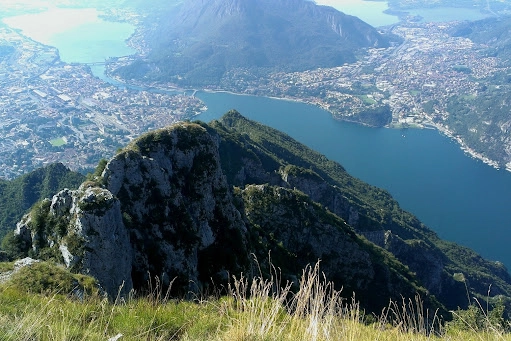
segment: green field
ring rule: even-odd
[[[94,280],[86,276],[72,274],[63,268],[49,263],[41,262],[21,269],[0,285],[0,340],[39,340],[43,341],[84,340],[100,341],[111,340],[153,340],[200,341],[204,340],[225,341],[314,341],[374,340],[389,341],[470,341],[510,340],[505,320],[479,306],[466,311],[454,311],[454,321],[445,324],[432,312],[424,311],[420,301],[390,302],[388,308],[378,316],[365,316],[356,301],[344,298],[320,274],[318,265],[304,269],[297,293],[291,292],[289,285],[275,291],[279,283],[273,278],[234,278],[225,297],[198,297],[194,300],[171,299],[158,283],[145,297],[133,295],[115,302],[101,296],[95,288]],[[14,263],[0,263],[0,272],[13,271]],[[83,296],[77,297],[67,293],[74,287],[79,287]]]
[[[371,98],[366,95],[364,95],[360,96],[359,97],[365,104],[370,105],[378,103],[373,99]]]
[[[65,145],[67,143],[64,138],[58,138],[49,141],[53,147],[59,147]]]

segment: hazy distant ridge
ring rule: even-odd
[[[224,74],[240,68],[256,69],[262,72],[279,70],[290,71],[303,70],[321,67],[332,67],[355,61],[355,52],[361,48],[378,46],[385,47],[389,42],[372,27],[359,19],[340,12],[331,7],[317,5],[312,2],[303,0],[215,0],[211,1],[195,0],[187,0],[180,6],[171,9],[164,13],[153,13],[148,17],[153,28],[145,34],[152,51],[146,60],[137,62],[133,65],[119,70],[120,74],[127,78],[138,78],[145,77],[155,80],[171,80],[185,84],[217,84]]]

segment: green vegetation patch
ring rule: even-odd
[[[173,126],[152,131],[142,135],[138,138],[130,143],[128,146],[121,150],[121,152],[130,153],[128,152],[140,153],[144,155],[150,153],[155,146],[160,145],[165,145],[170,148],[175,145],[178,148],[185,150],[198,146],[201,142],[199,137],[206,132],[205,128],[195,123],[185,122],[181,122]]]
[[[0,274],[3,273],[11,271],[14,269],[14,262],[0,262]]]
[[[457,310],[459,318],[446,326],[442,325],[434,313],[423,310],[419,302],[390,302],[388,310],[379,315],[367,317],[354,300],[345,301],[320,274],[320,266],[305,268],[301,277],[299,291],[292,295],[288,287],[282,287],[276,276],[266,279],[257,277],[252,280],[243,277],[234,279],[228,289],[228,297],[201,297],[194,301],[178,300],[169,300],[157,285],[147,296],[126,298],[122,304],[113,303],[96,295],[85,296],[79,300],[59,295],[42,295],[25,291],[13,285],[0,285],[0,340],[85,340],[102,341],[116,337],[120,340],[218,340],[251,340],[255,341],[288,340],[298,341],[379,340],[413,341],[440,340],[464,341],[469,340],[511,340],[510,336],[502,326],[502,308],[496,307],[490,311],[474,306],[465,311]],[[39,264],[45,274],[54,270],[51,264]]]
[[[49,294],[59,294],[68,295],[77,290],[91,294],[98,293],[97,283],[95,279],[88,276],[73,274],[63,267],[49,262],[38,262],[28,266],[24,267],[14,273],[7,284],[14,286],[22,292],[40,294],[38,293]]]
[[[50,198],[59,191],[65,188],[73,189],[77,188],[84,181],[85,177],[81,174],[70,170],[61,163],[55,163],[39,169],[24,175],[11,181],[0,181],[0,239],[4,237],[8,232],[14,230],[16,224],[33,204],[44,198]]]
[[[376,104],[377,102],[372,98],[367,95],[360,95],[362,96],[358,96],[365,104],[370,105]]]
[[[55,147],[59,147],[64,145],[67,144],[66,140],[63,138],[58,138],[49,141],[52,146]]]
[[[477,95],[473,94],[467,94],[469,95],[464,95],[460,96],[460,98],[467,101],[471,101],[476,99],[477,97]]]
[[[468,74],[472,73],[472,71],[468,66],[464,65],[456,65],[451,68],[454,70],[454,71],[463,73]]]

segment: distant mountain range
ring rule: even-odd
[[[505,62],[507,66],[511,66],[511,37],[509,33],[511,30],[511,22],[510,17],[502,17],[498,18],[493,18],[476,21],[470,21],[462,23],[453,28],[452,33],[455,36],[460,36],[468,38],[474,42],[486,45],[488,49],[484,52],[488,55],[499,56]]]
[[[143,135],[118,152],[112,159],[99,165],[95,176],[82,183],[78,190],[62,190],[51,198],[38,202],[2,243],[9,256],[29,256],[61,262],[73,271],[93,275],[110,295],[115,296],[122,282],[126,291],[132,288],[144,289],[150,276],[159,276],[162,284],[167,285],[173,280],[172,291],[177,294],[211,289],[214,284],[219,291],[232,275],[270,272],[270,262],[280,269],[283,281],[296,282],[304,266],[321,258],[321,270],[350,298],[353,291],[364,308],[377,313],[387,306],[389,298],[396,300],[421,294],[426,306],[443,312],[470,304],[466,296],[508,302],[511,295],[511,277],[502,264],[485,260],[469,249],[442,240],[412,215],[402,210],[387,192],[364,183],[348,174],[343,167],[276,130],[246,119],[237,112],[232,111],[210,124],[184,122]],[[255,269],[253,256],[257,257],[259,264]]]
[[[308,0],[187,0],[178,5],[169,5],[163,12],[160,6],[157,13],[149,11],[144,37],[151,51],[147,58],[138,60],[134,64],[118,69],[118,74],[128,79],[171,80],[181,84],[197,85],[206,84],[217,84],[223,75],[229,72],[240,72],[244,69],[258,70],[258,72],[278,71],[298,71],[321,67],[332,67],[355,61],[357,52],[362,48],[388,46],[389,42],[374,28],[357,18],[340,12],[331,7],[319,6]]]

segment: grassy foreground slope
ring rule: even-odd
[[[287,286],[281,287],[276,276],[265,280],[257,277],[250,281],[242,277],[231,281],[228,297],[197,297],[194,301],[170,300],[155,281],[153,291],[141,297],[134,295],[127,299],[113,303],[92,292],[85,296],[67,295],[63,288],[72,283],[73,275],[60,268],[49,263],[38,263],[20,271],[8,281],[0,284],[0,340],[10,341],[37,340],[45,341],[70,340],[248,340],[256,341],[281,340],[305,341],[320,340],[511,340],[511,336],[504,332],[505,326],[490,315],[479,314],[481,326],[466,313],[454,323],[443,325],[435,317],[434,312],[425,311],[418,302],[394,302],[378,316],[365,316],[355,300],[347,301],[324,280],[317,266],[304,269],[300,284],[300,290],[293,295]],[[0,263],[0,277],[13,268],[11,263]],[[82,278],[80,284],[89,283],[89,289],[94,280]]]

